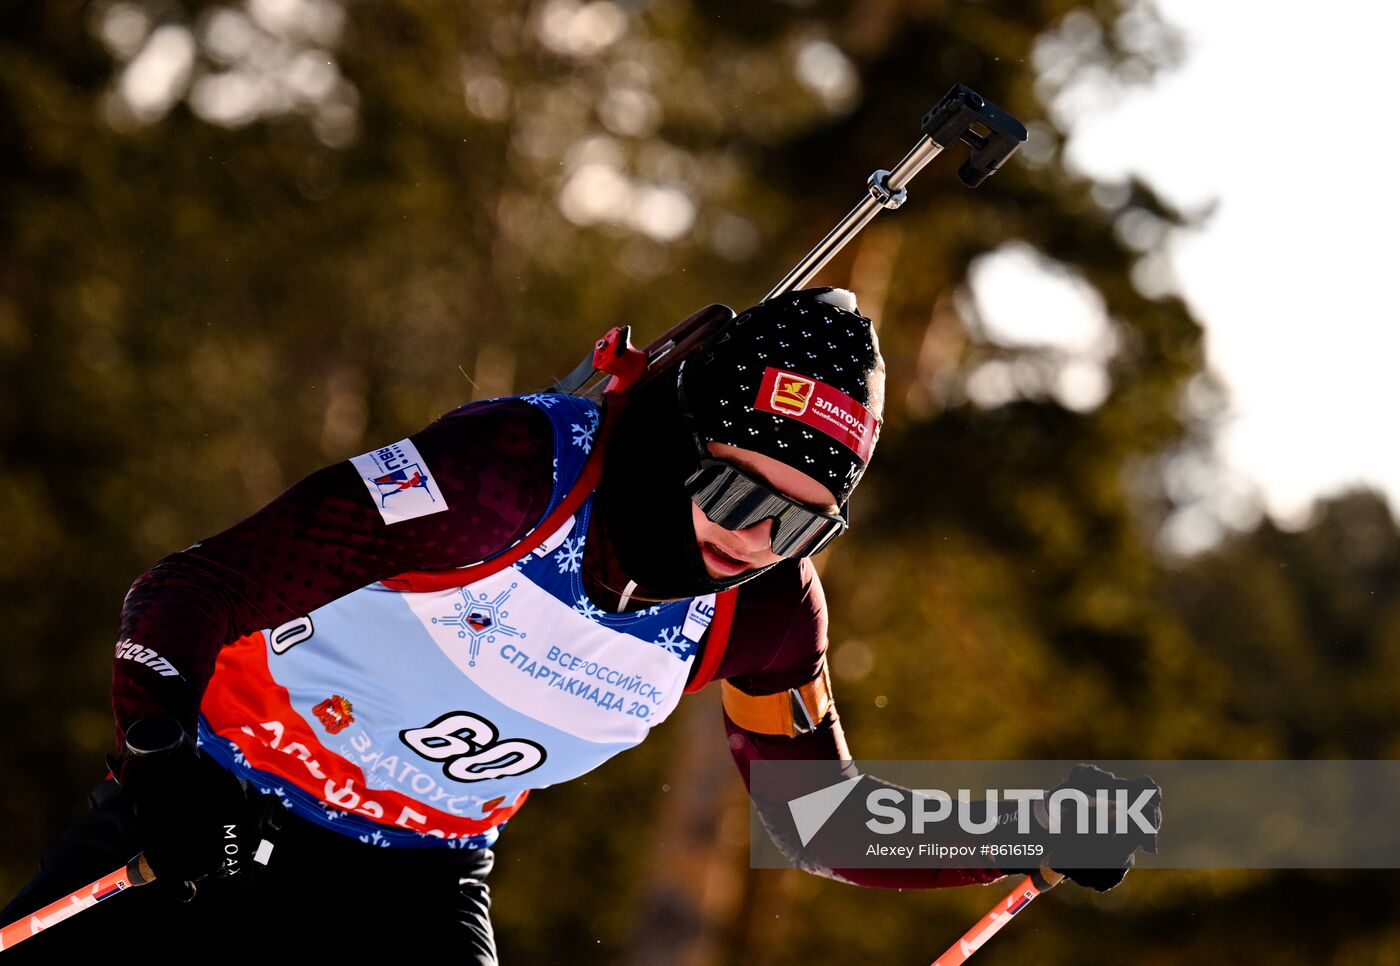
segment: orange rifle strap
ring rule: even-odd
[[[773,694],[750,695],[728,682],[724,683],[722,695],[725,712],[734,724],[747,731],[758,734],[794,737],[814,731],[826,717],[833,704],[828,667],[824,663],[821,672],[817,678],[805,685]]]

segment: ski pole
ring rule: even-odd
[[[0,928],[0,951],[8,949],[30,937],[129,888],[147,885],[155,880],[155,875],[142,853],[138,854],[127,865],[16,921]]]
[[[1045,866],[1021,879],[1010,893],[1000,901],[956,943],[933,962],[932,966],[956,966],[965,962],[984,944],[1035,898],[1057,885],[1065,876]]]
[[[0,928],[0,952],[5,950],[30,937],[131,888],[148,885],[156,880],[156,875],[143,854],[138,852],[126,865],[16,921]],[[274,846],[273,840],[262,836],[251,861],[263,866],[268,865]],[[262,816],[258,821],[259,826],[276,829],[276,801],[268,798]]]

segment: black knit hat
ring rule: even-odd
[[[742,313],[685,364],[681,378],[683,392],[701,439],[756,451],[795,468],[824,484],[843,506],[862,475],[878,436],[884,396],[884,367],[871,321],[859,313],[852,292],[828,287],[791,292],[764,302]]]

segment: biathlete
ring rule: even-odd
[[[498,835],[533,790],[575,778],[645,739],[687,693],[720,681],[729,747],[746,781],[751,762],[780,759],[850,760],[827,674],[827,604],[810,558],[847,529],[846,507],[871,458],[880,430],[885,370],[871,324],[845,290],[815,289],[785,294],[742,313],[684,364],[633,392],[602,445],[600,407],[575,395],[535,394],[464,405],[403,440],[315,472],[239,524],[160,561],[133,584],[123,606],[112,690],[118,752],[87,813],[49,853],[39,874],[2,914],[8,923],[146,852],[159,886],[130,891],[14,949],[46,960],[133,943],[147,961],[187,960],[192,953],[325,954],[331,929],[335,948],[361,955],[431,941],[467,964],[496,962],[486,881]],[[834,870],[797,854],[791,835],[774,836],[806,869],[867,886],[938,887],[992,881],[999,869]],[[1123,878],[1118,869],[1068,874],[1101,889]],[[770,829],[790,829],[791,818],[760,802]],[[253,859],[263,836],[274,844],[265,867]]]

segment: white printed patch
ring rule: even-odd
[[[369,453],[352,458],[350,462],[360,474],[377,505],[386,525],[413,519],[447,510],[448,506],[425,462],[412,442],[405,439]]]
[[[680,660],[670,651],[593,620],[509,568],[458,591],[403,594],[402,598],[444,655],[482,692],[511,711],[486,712],[499,733],[510,738],[537,740],[548,752],[551,775],[581,752],[572,738],[596,745],[630,746],[638,743],[678,705],[693,658]],[[470,593],[471,608],[459,608],[463,593]],[[448,607],[466,623],[444,619]],[[564,735],[540,732],[539,723]],[[594,768],[600,757],[573,774]],[[512,787],[503,778],[502,793]]]
[[[683,636],[689,640],[698,643],[710,624],[716,609],[716,596],[712,594],[696,598],[691,603],[686,616],[682,632]]]

